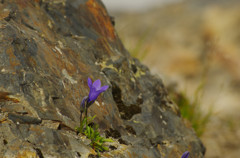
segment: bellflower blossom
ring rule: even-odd
[[[182,158],[188,158],[189,156],[189,151],[186,151],[186,153],[185,151],[181,157]]]
[[[88,79],[88,85],[90,89],[89,95],[88,96],[88,100],[86,101],[90,102],[94,102],[101,93],[107,90],[109,86],[107,85],[106,85],[102,87],[101,86],[101,81],[99,79],[95,81],[92,83],[92,81],[89,77]]]
[[[92,84],[92,81],[89,77],[88,79],[88,85],[90,89],[89,95],[84,97],[81,103],[80,107],[80,111],[82,114],[85,110],[86,116],[87,114],[87,110],[90,105],[92,105],[100,94],[105,91],[110,87],[107,85],[101,87],[101,81],[99,79],[95,81]]]

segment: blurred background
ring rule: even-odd
[[[110,14],[115,20],[115,27],[122,41],[131,54],[149,67],[152,73],[161,77],[168,90],[171,97],[179,106],[183,117],[186,124],[191,124],[207,149],[205,158],[238,158],[240,154],[240,0],[130,0],[102,0]]]

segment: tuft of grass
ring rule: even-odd
[[[85,116],[83,120],[82,121],[80,127],[77,127],[76,130],[79,133],[84,134],[87,138],[91,140],[90,146],[98,153],[98,156],[100,156],[100,152],[108,151],[109,149],[108,147],[104,146],[104,143],[109,142],[113,142],[113,140],[112,139],[108,139],[104,137],[101,136],[99,132],[99,127],[98,125],[93,123],[93,121],[96,116],[95,114],[95,116],[86,118]]]
[[[184,92],[170,92],[170,96],[171,95],[174,102],[179,106],[180,112],[182,117],[188,120],[189,120],[197,135],[199,137],[203,134],[206,128],[206,126],[209,121],[212,114],[212,110],[211,109],[205,114],[206,113],[202,112],[200,108],[202,95],[203,89],[202,91],[203,85],[204,84],[200,84],[198,88],[195,91],[195,93],[193,97],[193,100],[191,101]]]

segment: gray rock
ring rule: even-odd
[[[20,1],[10,0],[1,2],[0,22],[0,63],[0,103],[1,107],[0,142],[0,157],[7,157],[77,157],[87,157],[91,155],[96,155],[95,151],[88,146],[89,142],[85,140],[81,135],[77,135],[74,130],[79,124],[79,106],[82,98],[88,94],[87,77],[101,80],[103,85],[110,85],[109,89],[89,108],[90,115],[97,115],[95,122],[100,125],[101,133],[115,140],[114,148],[108,152],[102,153],[102,157],[180,157],[183,152],[187,150],[191,152],[192,157],[203,157],[205,150],[201,142],[196,136],[193,130],[185,126],[179,114],[177,106],[168,99],[166,91],[162,82],[158,77],[151,75],[148,69],[137,60],[131,57],[122,44],[115,31],[110,17],[101,2],[97,0],[51,0]]]

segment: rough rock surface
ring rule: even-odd
[[[164,157],[177,158],[185,151],[190,150],[192,157],[203,157],[205,150],[201,142],[190,127],[184,124],[179,114],[178,109],[167,97],[167,93],[161,80],[150,74],[149,69],[130,56],[123,46],[114,29],[112,20],[108,15],[102,3],[96,0],[10,0],[6,1],[2,0],[0,6],[0,59],[1,63],[0,70],[0,153],[0,157],[77,157],[86,157],[96,154],[87,144],[83,137],[75,133],[74,129],[79,123],[79,105],[83,97],[88,94],[87,77],[94,79],[100,79],[104,85],[110,85],[110,89],[98,98],[97,102],[90,107],[90,115],[97,115],[96,121],[100,126],[102,133],[115,139],[117,146],[110,151],[103,153],[102,157],[154,157],[159,158]]]

